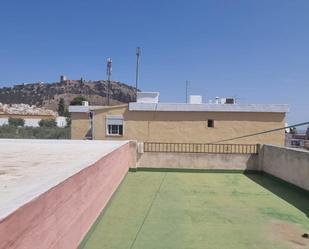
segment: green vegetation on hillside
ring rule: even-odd
[[[70,103],[70,105],[82,105],[83,100],[84,101],[86,101],[88,100],[84,97],[82,96],[78,96],[74,98]]]
[[[57,127],[57,121],[56,123],[55,119],[43,119],[39,121],[39,126],[42,127],[46,127],[50,128],[53,127]]]
[[[12,125],[2,125],[4,126],[0,126],[0,138],[10,138],[31,139],[70,139],[70,127],[65,128],[53,127],[48,127],[44,126],[40,127],[19,127]]]

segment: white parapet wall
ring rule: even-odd
[[[25,123],[24,126],[31,127],[39,127],[39,123],[41,119],[37,119],[27,118],[28,119],[24,119]]]
[[[135,166],[136,152],[136,147],[134,143],[126,141],[100,141],[44,140],[0,139],[0,146],[5,149],[0,150],[0,249],[76,249],[118,187],[130,167]]]
[[[280,147],[269,145],[263,145],[260,155],[260,169],[269,174],[279,178],[287,182],[309,191],[309,151],[301,150],[297,149]]]

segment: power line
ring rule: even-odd
[[[186,94],[185,98],[187,99],[185,99],[185,103],[188,103],[188,94],[189,82],[190,81],[186,80],[186,89],[185,96]]]
[[[277,131],[285,129],[292,128],[309,124],[309,120],[308,122],[299,123],[297,124],[283,127],[270,130],[260,132],[246,135],[241,136],[228,139],[220,140],[207,143],[208,144],[213,144],[225,142],[239,139],[244,138],[255,136],[263,134]]]

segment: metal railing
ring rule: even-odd
[[[203,153],[224,154],[258,154],[259,148],[259,144],[219,144],[185,143],[171,143],[149,142],[144,142],[144,152],[164,152],[169,153],[167,152],[180,153]]]

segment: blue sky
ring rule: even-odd
[[[140,88],[146,91],[160,91],[161,95],[160,100],[166,102],[182,102],[185,98],[185,81],[190,80],[189,93],[194,94],[201,94],[205,101],[216,96],[237,96],[239,103],[286,103],[291,105],[291,111],[288,115],[289,123],[309,121],[309,0],[237,0],[147,1],[108,1],[100,0],[94,1],[76,0],[72,1],[58,0],[49,1],[39,0],[3,0],[0,6],[0,87],[25,82],[53,82],[58,80],[60,74],[65,74],[71,79],[85,78],[91,80],[106,78],[105,71],[106,57],[113,58],[113,79],[133,85],[135,80],[135,47],[139,45],[142,49],[141,61]]]

